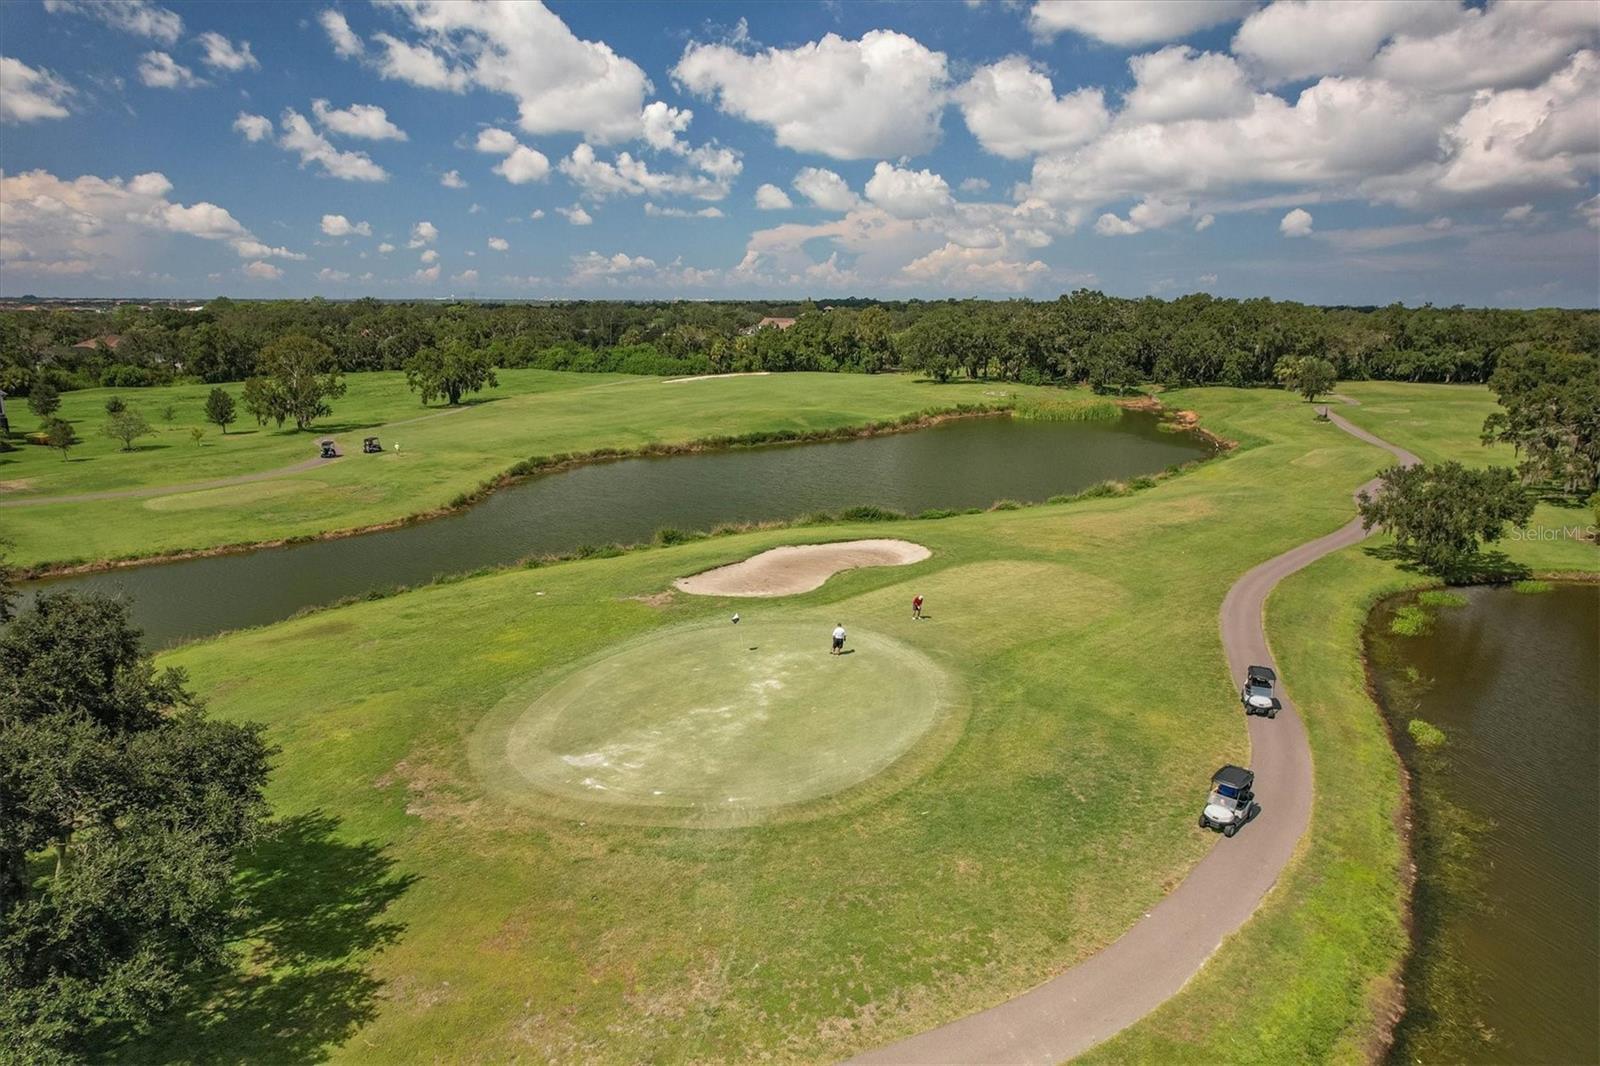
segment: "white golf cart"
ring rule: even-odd
[[[1273,719],[1282,706],[1281,701],[1275,696],[1276,673],[1271,667],[1258,665],[1248,666],[1246,682],[1241,690],[1240,696],[1246,715],[1261,715]]]
[[[1206,805],[1199,817],[1199,828],[1221,831],[1225,837],[1233,837],[1238,829],[1258,815],[1261,809],[1253,800],[1253,772],[1231,764],[1222,766],[1213,776],[1211,792]]]

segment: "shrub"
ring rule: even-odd
[[[896,510],[869,505],[859,505],[847,508],[839,513],[837,517],[840,521],[857,522],[884,522],[904,520],[907,516],[903,513]]]
[[[1009,499],[1000,499],[991,504],[988,510],[992,512],[997,511],[1008,511],[1021,509],[1024,505],[1018,501]]]
[[[1060,422],[1078,422],[1115,420],[1121,416],[1121,410],[1114,401],[1100,397],[1064,399],[1051,397],[1031,399],[1021,402],[1013,408],[1016,418],[1024,420]]]

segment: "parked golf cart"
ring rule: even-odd
[[[364,437],[362,449],[365,454],[374,454],[382,452],[382,448],[379,442],[379,438],[375,436]]]
[[[1206,805],[1199,818],[1199,826],[1204,829],[1220,830],[1227,837],[1233,837],[1238,829],[1260,813],[1261,807],[1253,801],[1253,772],[1231,764],[1222,766],[1213,776],[1211,792]]]
[[[1253,665],[1248,667],[1246,681],[1241,690],[1240,696],[1246,715],[1261,715],[1274,719],[1282,704],[1275,694],[1276,675],[1273,669],[1267,666]]]
[[[331,459],[339,457],[334,441],[331,439],[325,439],[320,442],[320,458],[325,459]]]

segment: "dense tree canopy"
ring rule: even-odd
[[[1281,301],[1220,299],[1199,293],[1171,300],[1119,298],[1080,289],[1050,301],[999,301],[665,302],[582,301],[530,304],[350,301],[212,301],[195,310],[123,305],[107,311],[0,310],[0,388],[21,395],[38,379],[62,388],[95,385],[126,387],[180,380],[235,381],[267,375],[268,348],[292,336],[325,345],[341,372],[404,368],[423,349],[487,351],[493,366],[677,374],[746,370],[875,371],[920,361],[930,372],[1025,381],[1090,381],[1111,392],[1133,383],[1269,385],[1281,360],[1317,357],[1332,363],[1338,380],[1487,381],[1502,354],[1521,346],[1566,353],[1600,355],[1600,314],[1594,311],[1477,309],[1453,307],[1322,308]],[[766,317],[796,320],[789,328],[754,328]],[[85,339],[113,335],[118,344],[73,347]]]
[[[1380,527],[1425,568],[1446,577],[1458,577],[1468,572],[1481,543],[1498,541],[1508,525],[1521,528],[1530,520],[1536,502],[1519,483],[1515,472],[1507,468],[1468,469],[1456,461],[1442,463],[1389,468],[1381,473],[1377,495],[1362,492],[1358,500],[1364,528]]]
[[[1483,429],[1484,441],[1511,443],[1520,457],[1519,471],[1526,481],[1551,484],[1563,491],[1587,496],[1600,487],[1600,358],[1593,353],[1573,354],[1518,347],[1502,355],[1489,382],[1503,409],[1487,417]]]
[[[120,600],[44,593],[0,635],[0,1061],[72,1061],[108,1025],[140,1025],[169,1003],[183,974],[225,960],[225,930],[234,913],[232,894],[234,854],[259,836],[266,812],[263,796],[270,753],[256,727],[212,721],[186,687],[182,672],[154,669]]]

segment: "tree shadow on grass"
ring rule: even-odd
[[[369,958],[399,937],[405,927],[384,917],[387,909],[419,879],[414,875],[397,873],[385,846],[374,842],[348,843],[336,837],[340,820],[319,810],[280,821],[272,837],[240,862],[238,893],[249,910],[236,929],[240,950],[239,968],[202,975],[194,979],[149,1033],[125,1039],[96,1059],[135,1063],[179,1061],[210,1064],[320,1061],[375,1017],[382,983],[367,972]]]
[[[1366,547],[1362,550],[1371,557],[1391,562],[1404,572],[1439,577],[1449,585],[1497,584],[1529,579],[1533,572],[1525,566],[1510,559],[1505,553],[1495,550],[1477,552],[1456,568],[1443,570],[1425,564],[1417,559],[1414,552],[1393,543]]]

